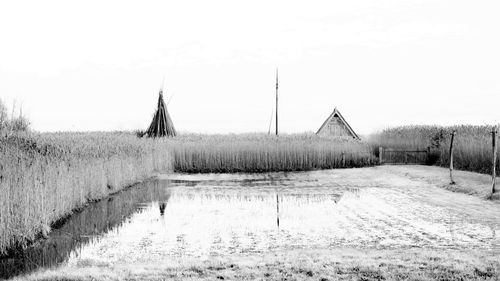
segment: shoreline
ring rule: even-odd
[[[84,204],[73,209],[66,215],[51,223],[49,232],[40,231],[33,240],[25,240],[25,246],[21,248],[16,246],[9,248],[5,250],[6,254],[0,256],[0,260],[4,259],[8,259],[17,257],[22,254],[24,250],[31,247],[35,247],[44,240],[48,238],[49,233],[60,228],[69,220],[76,214],[81,212],[92,204],[108,199],[113,196],[143,183],[155,180],[159,178],[159,174],[155,173],[150,177],[138,181],[120,188],[104,197],[97,199],[90,200],[85,203]]]

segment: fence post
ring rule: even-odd
[[[379,164],[382,165],[383,163],[383,147],[379,147]]]
[[[454,131],[451,133],[450,148],[449,152],[450,164],[449,170],[450,174],[450,184],[455,184],[455,182],[453,179],[453,152],[454,148],[453,147],[454,137],[456,133],[456,131]]]
[[[492,193],[493,195],[496,191],[496,173],[497,145],[496,146],[497,140],[497,128],[495,125],[492,130],[492,155],[493,153],[492,162]]]

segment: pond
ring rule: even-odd
[[[77,266],[90,262],[94,264],[134,263],[184,259],[182,258],[208,259],[215,256],[238,254],[252,254],[294,249],[319,249],[341,247],[370,248],[449,248],[498,250],[500,245],[500,205],[467,195],[454,193],[405,178],[391,179],[372,173],[365,173],[360,169],[288,173],[246,174],[165,175],[156,180],[143,183],[95,203],[75,214],[60,227],[52,231],[48,239],[39,242],[17,257],[0,259],[0,278],[7,278],[42,268],[61,266]]]

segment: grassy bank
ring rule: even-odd
[[[18,134],[4,135],[0,137],[0,192],[0,254],[5,254],[7,250],[24,246],[28,242],[50,231],[50,226],[58,220],[70,214],[72,210],[80,208],[88,202],[100,199],[125,187],[150,177],[156,171],[167,172],[172,170],[172,157],[164,142],[138,139],[130,133],[55,133],[53,134]]]
[[[387,129],[370,137],[369,141],[375,151],[379,146],[397,149],[415,149],[424,150],[429,146],[435,159],[435,164],[441,166],[449,166],[449,151],[451,136],[451,132],[456,131],[454,142],[454,167],[457,169],[477,172],[482,173],[490,173],[492,168],[492,135],[491,137],[492,126],[482,126],[463,125],[459,126],[405,126]],[[497,162],[497,172],[500,167]]]
[[[249,254],[238,256],[215,257],[205,261],[193,260],[186,260],[179,263],[170,262],[162,264],[106,264],[89,261],[75,266],[38,272],[22,278],[22,280],[38,281],[63,280],[83,281],[92,280],[250,280],[414,280],[497,280],[500,275],[500,265],[497,258],[497,252],[424,249],[397,249],[393,250],[344,248],[331,250],[321,249],[288,251],[257,255]]]
[[[175,160],[174,169],[179,172],[198,173],[212,172],[219,173],[248,172],[297,171],[338,168],[361,167],[375,164],[375,158],[372,154],[368,145],[362,142],[327,138],[306,134],[282,135],[278,137],[261,134],[227,135],[196,135],[192,134],[179,137],[168,141],[173,150]]]

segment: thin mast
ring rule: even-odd
[[[278,136],[278,67],[276,70],[276,136]]]

